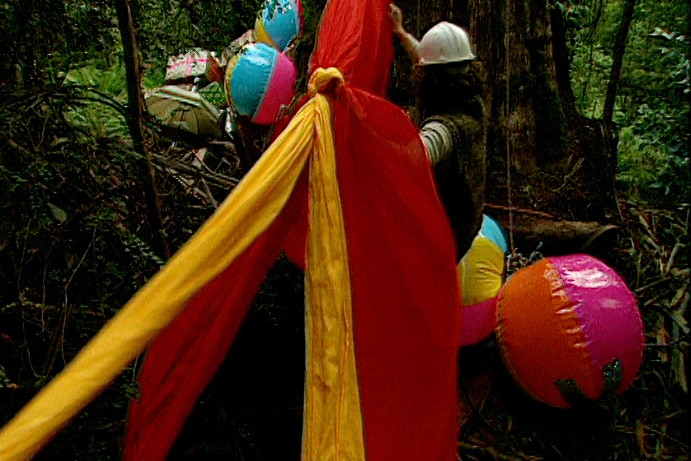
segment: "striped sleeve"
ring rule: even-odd
[[[435,165],[452,154],[453,142],[452,134],[445,125],[440,122],[432,121],[425,124],[420,131],[420,135],[426,148],[432,164]]]

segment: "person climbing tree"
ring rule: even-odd
[[[486,164],[486,116],[482,95],[483,81],[481,67],[474,53],[472,44],[466,31],[458,25],[443,21],[432,27],[423,37],[420,42],[404,29],[402,10],[392,3],[390,13],[394,31],[415,63],[414,79],[416,88],[417,108],[420,118],[420,134],[434,169],[434,173],[440,197],[446,209],[456,240],[458,261],[465,254],[481,225],[483,212]]]

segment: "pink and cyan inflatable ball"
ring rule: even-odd
[[[244,47],[232,58],[227,67],[225,78],[225,89],[229,104],[238,114],[250,117],[253,123],[268,125],[275,123],[279,116],[283,107],[290,105],[296,93],[295,88],[297,77],[297,69],[292,59],[267,44],[261,43],[250,43]]]
[[[303,7],[300,0],[266,0],[263,5],[255,22],[254,34],[257,41],[266,43],[274,47],[280,51],[284,51],[301,35],[304,28],[304,20]]]
[[[497,308],[498,316],[497,339],[503,359],[511,374],[522,388],[536,399],[555,407],[569,407],[579,400],[596,400],[609,392],[620,393],[627,389],[635,379],[641,365],[645,343],[644,329],[636,298],[619,275],[601,261],[589,255],[576,254],[567,256],[545,258],[515,273],[506,281],[499,294]]]

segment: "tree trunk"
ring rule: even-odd
[[[128,98],[127,124],[132,138],[134,151],[140,155],[140,159],[136,160],[138,167],[140,179],[145,195],[147,217],[149,222],[153,246],[159,255],[171,256],[163,237],[162,224],[156,180],[152,154],[146,147],[144,140],[143,113],[145,109],[141,83],[142,67],[141,56],[137,40],[131,6],[128,0],[116,0],[115,4],[123,46],[124,61],[125,61]]]
[[[629,29],[633,18],[635,4],[635,0],[627,0],[624,7],[620,24],[613,48],[613,61],[604,105],[603,114],[604,125],[608,138],[613,141],[614,137],[612,127],[614,108],[618,85],[620,77]]]
[[[554,216],[555,220],[584,221],[607,223],[618,217],[614,185],[616,156],[606,136],[602,121],[588,119],[578,114],[571,85],[569,63],[564,26],[560,12],[549,0],[498,0],[436,1],[406,0],[400,2],[408,30],[415,33],[417,21],[421,23],[419,37],[439,20],[448,20],[468,28],[474,41],[476,52],[485,67],[487,87],[485,102],[489,118],[488,141],[488,162],[486,200],[490,205],[541,211]],[[512,213],[502,223],[510,228]],[[403,69],[400,54],[396,69]],[[415,16],[422,4],[420,17]]]

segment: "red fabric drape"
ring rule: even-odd
[[[393,41],[392,26],[389,16],[389,0],[329,0],[319,30],[316,47],[310,62],[310,74],[317,68],[337,67],[345,77],[347,84],[351,87],[360,89],[376,95],[384,95],[388,87],[390,79],[390,72],[393,56]]]
[[[455,268],[453,237],[442,206],[437,197],[430,169],[416,128],[401,110],[389,102],[362,91],[347,90],[333,103],[339,178],[346,222],[353,289],[355,345],[368,461],[411,460],[456,460],[457,420],[457,339],[460,331],[459,298]]]
[[[332,100],[338,174],[342,197],[353,290],[355,344],[367,461],[413,460],[448,461],[456,459],[457,416],[456,393],[456,359],[460,302],[456,280],[454,243],[446,216],[437,196],[430,169],[416,128],[402,110],[382,98],[388,86],[393,53],[393,40],[388,12],[389,0],[330,0],[324,13],[310,69],[336,67],[345,75],[346,85],[336,91]],[[297,218],[305,204],[304,184],[273,227],[193,301],[177,321],[155,342],[148,354],[140,378],[143,396],[132,406],[126,453],[126,460],[163,460],[195,402],[224,357],[261,280],[274,259],[293,221],[304,222],[291,232],[289,247],[292,258],[303,265],[305,222]]]
[[[193,299],[179,317],[156,339],[147,352],[139,377],[140,397],[131,403],[123,457],[127,461],[149,461],[164,460],[199,397],[215,374],[230,347],[261,282],[276,259],[285,236],[292,225],[299,206],[306,201],[306,176],[300,182],[288,204],[275,223],[231,265]]]
[[[393,61],[393,41],[392,26],[389,16],[389,0],[329,0],[320,25],[315,48],[310,61],[310,75],[317,68],[337,67],[344,76],[349,87],[356,88],[380,96],[384,96],[389,86],[391,66]],[[296,226],[287,239],[285,251],[289,258],[299,266],[304,268],[305,235],[307,227],[307,211],[303,208],[296,221]],[[276,125],[276,133],[280,133],[290,119],[286,118]],[[309,97],[303,97],[297,107],[301,107]]]
[[[392,58],[392,37],[388,14],[389,2],[377,0],[354,2],[332,0],[322,25],[311,69],[337,67],[345,74],[348,89],[337,93],[333,105],[339,178],[346,222],[354,297],[355,342],[368,461],[409,460],[455,460],[459,424],[456,389],[457,363],[457,339],[460,333],[460,299],[455,268],[455,249],[448,221],[436,193],[431,171],[416,128],[400,109],[380,98],[386,91]],[[286,251],[297,264],[304,265],[304,235],[307,225],[304,210],[287,241]]]

